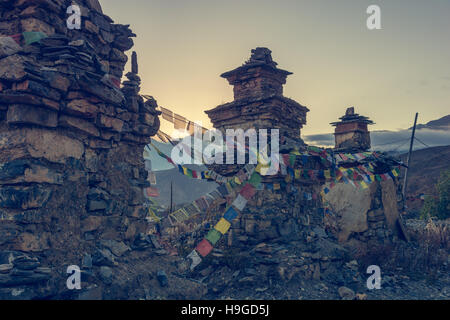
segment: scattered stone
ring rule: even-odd
[[[100,269],[99,273],[101,280],[107,284],[111,284],[112,282],[112,277],[113,273],[111,268],[107,266],[101,266]]]
[[[103,296],[102,293],[102,288],[97,286],[98,285],[92,285],[82,291],[78,296],[78,300],[101,300]]]
[[[109,249],[97,249],[92,258],[93,260],[93,264],[99,266],[109,266],[111,267],[116,265],[117,264],[113,255]]]
[[[87,254],[84,254],[82,262],[82,268],[85,269],[91,269],[93,265],[93,260],[91,255],[86,253]]]
[[[367,300],[367,294],[363,294],[357,293],[356,296],[356,300]]]
[[[130,250],[131,250],[123,241],[109,240],[101,240],[100,242],[102,246],[106,247],[107,248],[115,255],[119,257],[123,255],[126,252]]]
[[[355,292],[349,288],[343,286],[338,289],[339,296],[344,300],[353,300],[355,297]]]
[[[161,270],[157,272],[157,278],[161,287],[167,287],[168,285],[168,279],[166,274],[164,270]]]

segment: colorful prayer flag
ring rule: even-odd
[[[204,239],[197,245],[196,250],[202,257],[206,257],[212,250],[213,248],[211,244],[205,239]]]
[[[248,200],[249,200],[255,195],[256,191],[255,187],[252,184],[248,183],[241,189],[240,193],[242,196]]]
[[[215,229],[211,229],[205,238],[207,240],[213,245],[217,245],[216,244],[220,239],[222,235],[220,232]]]
[[[201,262],[202,260],[198,254],[197,251],[194,250],[186,257],[192,261],[190,268],[191,271],[193,271],[197,265],[198,266]]]
[[[231,223],[236,217],[237,219],[238,214],[234,208],[230,206],[227,210],[224,215],[224,219]]]
[[[221,233],[221,234],[225,234],[229,229],[231,225],[226,219],[222,218],[221,218],[217,224],[215,225],[214,229],[215,229]]]
[[[245,207],[247,203],[247,200],[239,194],[233,202],[232,205],[237,209],[240,211],[242,211]]]
[[[254,173],[252,174],[250,179],[249,182],[251,184],[255,187],[257,187],[261,182],[262,178],[260,174],[256,172],[252,172]]]
[[[146,191],[146,195],[149,197],[159,197],[160,195],[158,189],[154,187],[148,187],[144,190]]]

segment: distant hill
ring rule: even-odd
[[[439,147],[435,147],[414,151],[412,154],[408,177],[407,195],[416,197],[421,194],[430,195],[436,194],[435,186],[439,178],[441,172],[446,169],[450,169],[450,146],[443,146]],[[419,210],[422,204],[421,200],[408,200],[408,206],[410,210]],[[404,162],[406,162],[407,154],[400,155]]]
[[[450,115],[447,115],[437,120],[433,120],[425,124],[421,124],[417,125],[417,129],[424,129],[445,130],[450,130]]]
[[[171,181],[173,186],[173,200],[174,204],[183,204],[191,202],[216,189],[218,185],[213,182],[209,182],[205,180],[200,180],[187,177],[181,174],[175,169],[160,171],[155,172],[157,183],[156,187],[159,189],[160,197],[154,199],[158,202],[157,203],[166,207],[170,204],[170,187]],[[207,169],[203,167],[192,165],[187,165],[189,168],[201,171]]]

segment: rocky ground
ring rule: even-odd
[[[97,255],[91,270],[92,276],[86,278],[85,287],[79,295],[71,298],[142,299],[275,299],[291,300],[330,299],[384,300],[399,299],[450,299],[450,278],[448,257],[440,266],[426,269],[405,267],[405,260],[397,266],[381,265],[381,289],[369,290],[366,285],[367,279],[370,275],[366,273],[367,259],[362,258],[358,261],[350,257],[348,250],[337,244],[325,234],[318,233],[314,241],[306,242],[301,240],[272,243],[261,243],[253,247],[217,249],[192,272],[187,269],[188,265],[184,259],[183,249],[179,249],[177,254],[170,248],[162,246],[155,239],[145,238],[133,249],[118,249],[110,246],[112,262],[99,262]],[[421,253],[415,239],[407,245],[413,256],[416,249],[418,257]],[[98,287],[89,284],[89,280],[99,283]],[[109,266],[96,266],[96,264],[109,264]],[[416,227],[421,223],[415,222]]]
[[[406,249],[401,261],[390,264],[381,261],[381,289],[368,290],[366,283],[369,276],[366,272],[367,266],[381,257],[387,260],[401,255],[384,252],[380,256],[356,258],[351,257],[348,250],[334,241],[326,232],[316,229],[316,234],[306,241],[301,239],[279,242],[261,243],[242,247],[216,248],[192,273],[188,268],[188,264],[184,258],[188,248],[175,248],[159,241],[157,237],[139,235],[130,247],[118,240],[99,241],[94,252],[86,253],[80,262],[82,273],[82,290],[65,290],[66,270],[58,270],[57,274],[49,274],[50,269],[42,267],[38,261],[18,252],[12,252],[7,256],[0,257],[0,298],[7,299],[124,299],[142,300],[175,299],[231,299],[298,300],[333,299],[379,300],[402,299],[450,299],[450,280],[448,250],[439,250],[439,256],[447,259],[425,267],[419,264],[423,251],[416,239],[397,247]],[[416,221],[406,225],[414,225],[417,231],[420,225],[424,228],[425,224]],[[62,288],[57,295],[51,288]],[[12,284],[15,290],[10,290]]]

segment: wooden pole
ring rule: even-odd
[[[413,126],[411,139],[409,151],[406,164],[407,166],[405,170],[405,174],[403,183],[403,187],[402,192],[404,201],[406,204],[406,192],[407,186],[408,170],[410,165],[412,152],[413,148],[414,139],[415,135],[416,126],[418,117],[418,113],[416,113],[414,122],[414,126]]]
[[[173,181],[171,181],[170,190],[170,207],[169,211],[170,209],[169,213],[170,215],[173,211]]]

